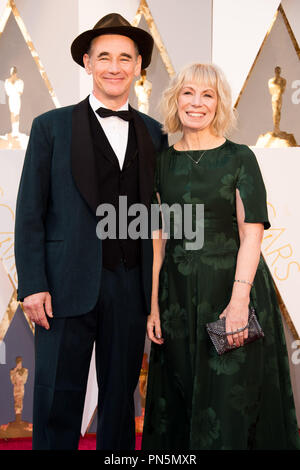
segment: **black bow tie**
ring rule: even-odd
[[[126,121],[129,121],[131,118],[132,120],[132,115],[131,111],[121,110],[123,111],[114,111],[106,108],[100,107],[100,108],[96,110],[96,112],[100,117],[104,118],[114,116],[118,117]]]

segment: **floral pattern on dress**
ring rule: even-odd
[[[232,238],[227,238],[224,233],[217,233],[212,240],[208,241],[205,245],[205,248],[202,255],[202,262],[212,267],[216,270],[221,269],[227,269],[233,267],[236,262],[237,242]]]
[[[215,410],[210,407],[200,411],[195,415],[193,424],[195,428],[200,430],[200,432],[194,436],[194,443],[196,448],[206,450],[204,449],[209,449],[213,442],[219,438],[220,434],[221,427],[219,419],[218,420]]]
[[[241,366],[245,363],[246,357],[245,348],[239,348],[219,356],[214,353],[210,358],[208,362],[209,366],[214,370],[217,375],[221,375],[221,374],[229,376],[234,374],[240,370]]]
[[[287,353],[281,315],[273,280],[265,260],[261,257],[251,292],[251,300],[266,337],[219,356],[206,330],[206,323],[216,320],[230,300],[240,241],[238,232],[235,200],[237,187],[244,206],[246,222],[263,223],[266,229],[269,225],[264,184],[254,153],[246,146],[227,141],[219,148],[208,150],[199,164],[195,164],[182,152],[176,153],[172,147],[160,154],[157,170],[157,190],[165,204],[204,204],[204,247],[198,250],[186,250],[184,240],[167,239],[166,254],[160,278],[159,302],[164,340],[162,347],[153,343],[151,347],[142,450],[218,450],[222,449],[255,450],[300,449],[300,442],[290,379]]]
[[[190,275],[196,271],[198,262],[197,258],[192,250],[185,250],[182,245],[177,245],[174,251],[173,256],[175,264],[177,264],[177,268],[180,273],[185,276],[189,276]]]
[[[169,309],[164,311],[161,316],[162,320],[162,326],[164,333],[168,335],[171,339],[182,338],[187,336],[187,318],[185,309],[180,307],[178,303],[170,305]]]

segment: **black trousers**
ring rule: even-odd
[[[112,450],[132,450],[135,446],[135,416],[133,395],[138,382],[144,348],[147,314],[145,307],[140,268],[135,268],[127,271],[121,264],[114,272],[103,269],[100,293],[98,303],[92,311],[84,315],[71,318],[57,318],[50,319],[50,330],[36,326],[35,347],[36,354],[33,420],[33,449],[77,449],[80,436],[83,409],[90,363],[94,342],[96,346],[96,366],[99,391],[98,406],[97,449]]]

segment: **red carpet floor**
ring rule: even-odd
[[[0,450],[32,450],[31,438],[13,438],[11,439],[0,439]],[[96,446],[96,438],[95,434],[89,434],[84,437],[80,439],[79,450],[95,450]],[[141,446],[142,434],[136,434],[136,450],[140,450]],[[300,435],[300,429],[299,432]]]
[[[32,443],[31,438],[13,438],[9,439],[0,439],[0,450],[32,450]],[[95,434],[89,434],[84,437],[80,439],[79,450],[95,450],[96,446],[96,438]],[[136,450],[140,450],[141,446],[141,438],[142,438],[141,434],[136,434]]]

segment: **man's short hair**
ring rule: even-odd
[[[92,50],[91,52],[92,48],[92,45],[94,40],[98,38],[100,36],[96,36],[96,37],[92,39],[89,45],[89,47],[87,51],[87,53],[90,57],[92,52]],[[130,38],[128,39],[131,39],[134,45],[135,50],[136,54],[136,59],[140,54],[139,49],[137,43]],[[105,34],[100,35],[102,36]],[[112,33],[107,33],[110,34]]]

